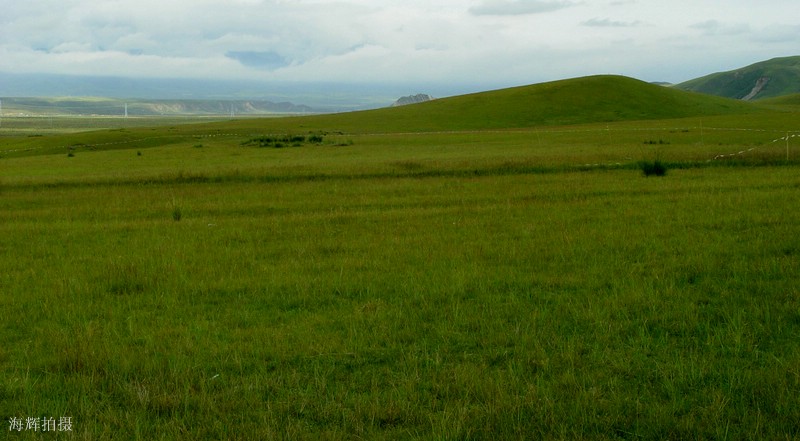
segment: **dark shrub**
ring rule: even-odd
[[[659,159],[652,161],[644,161],[640,162],[640,168],[643,172],[645,176],[665,176],[667,172],[667,168],[666,164]]]
[[[176,205],[177,206],[173,206],[172,213],[172,217],[175,222],[180,221],[182,218],[182,212],[180,207]]]

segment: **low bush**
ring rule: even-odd
[[[319,135],[313,135],[307,138],[306,136],[300,135],[280,135],[272,136],[269,135],[252,138],[242,143],[243,146],[252,146],[263,147],[282,148],[288,146],[299,147],[307,143],[317,144],[321,144],[323,140],[323,137]]]
[[[640,168],[646,177],[653,176],[665,176],[667,172],[668,167],[664,162],[659,159],[652,161],[643,161],[638,164]]]

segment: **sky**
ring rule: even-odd
[[[111,76],[139,78],[175,78],[309,82],[447,84],[506,87],[595,74],[621,74],[649,81],[680,82],[715,72],[730,70],[775,57],[800,55],[800,3],[796,0],[519,0],[25,0],[0,0],[0,72]]]

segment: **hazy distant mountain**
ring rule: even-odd
[[[308,106],[284,102],[277,103],[265,100],[155,100],[104,98],[69,97],[71,98],[2,98],[2,110],[5,115],[77,115],[131,116],[208,115],[258,115],[281,114],[302,114],[313,113],[314,109]]]
[[[308,106],[321,113],[360,110],[384,107],[409,89],[434,91],[439,96],[451,96],[499,87],[495,84],[413,83],[374,83],[352,82],[348,83],[320,82],[281,82],[246,80],[159,79],[149,78],[98,77],[45,74],[17,74],[0,72],[0,97],[100,97],[125,99],[170,100],[228,100],[286,102]]]
[[[744,100],[752,100],[800,93],[800,56],[777,58],[727,72],[716,73],[679,84],[673,87],[684,90]]]
[[[420,103],[430,101],[434,99],[434,98],[427,94],[415,94],[417,95],[405,96],[400,98],[392,104],[392,107],[402,106],[407,105]]]

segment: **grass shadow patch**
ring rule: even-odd
[[[155,287],[157,281],[155,275],[151,274],[138,263],[119,259],[112,259],[106,268],[105,275],[105,286],[106,292],[116,295],[125,295],[140,294]]]
[[[390,164],[395,167],[401,170],[410,172],[422,170],[424,166],[421,162],[412,160],[405,160],[401,161],[395,161]]]

